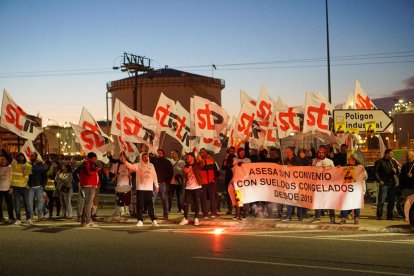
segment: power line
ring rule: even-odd
[[[254,62],[237,63],[215,64],[217,70],[227,71],[248,70],[281,69],[300,68],[323,67],[327,64],[297,65],[293,64],[307,63],[317,63],[326,62],[326,58],[303,58],[301,59],[292,59]],[[45,77],[63,76],[92,75],[114,74],[116,73],[108,68],[90,68],[86,69],[58,70],[15,72],[8,72],[0,73],[0,78],[22,78]],[[335,57],[331,57],[331,60],[336,61],[369,60],[384,59],[393,59],[413,57],[414,55],[414,51],[400,51],[398,52],[388,52],[339,56]],[[401,61],[382,61],[374,62],[352,63],[340,63],[332,64],[332,66],[355,66],[379,64],[387,64],[410,63],[414,62],[410,60],[403,60]],[[201,71],[210,70],[212,64],[200,65],[178,66],[172,67],[179,69],[197,69],[191,71]],[[272,65],[275,64],[292,64],[291,66],[273,66],[251,67],[255,65]],[[205,68],[204,70],[200,68]]]

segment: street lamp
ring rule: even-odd
[[[61,137],[60,130],[60,128],[58,133],[56,133],[56,136],[58,140],[58,153],[57,151],[58,155],[60,155],[60,143],[61,145],[60,141],[61,143],[60,139]]]

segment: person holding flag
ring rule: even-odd
[[[125,155],[121,155],[119,159],[121,163],[125,164],[126,168],[132,171],[136,172],[136,190],[137,208],[137,217],[138,221],[136,225],[138,227],[143,227],[143,211],[145,205],[148,209],[148,213],[152,221],[152,226],[159,227],[156,218],[154,210],[153,195],[154,185],[155,187],[155,192],[159,193],[159,187],[157,175],[153,164],[149,162],[149,157],[147,152],[142,152],[139,157],[139,164],[132,164],[127,161]]]
[[[96,164],[97,159],[97,155],[93,152],[89,152],[87,155],[87,159],[81,166],[79,171],[80,177],[81,195],[84,195],[84,201],[83,208],[81,216],[81,227],[96,227],[99,226],[92,222],[92,217],[93,199],[96,193],[97,188],[99,184],[99,169]]]
[[[21,222],[20,201],[20,197],[22,197],[25,208],[27,224],[29,225],[33,225],[32,220],[32,215],[29,200],[29,185],[28,187],[29,176],[32,170],[31,164],[27,163],[26,158],[23,153],[19,152],[11,163],[12,169],[11,187],[13,191],[14,205],[16,215],[16,219],[15,224],[20,226]]]

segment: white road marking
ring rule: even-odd
[[[379,233],[371,234],[365,233],[363,234],[351,234],[335,235],[317,236],[313,236],[316,238],[341,238],[346,237],[344,238],[351,237],[369,237],[388,236],[412,236],[412,234],[402,233]]]
[[[389,275],[402,275],[406,276],[411,274],[398,273],[379,271],[366,270],[356,269],[352,269],[340,268],[324,266],[317,266],[307,265],[295,264],[281,263],[273,262],[257,261],[247,260],[233,259],[223,258],[201,257],[196,257],[198,256],[192,258],[194,259],[209,260],[209,261],[214,260],[212,261],[234,262],[243,263],[256,264],[275,265],[279,266],[283,266],[303,268],[317,269],[324,270],[330,270],[347,272],[368,273],[372,274]]]

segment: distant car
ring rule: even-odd
[[[407,222],[414,226],[414,194],[408,196],[406,200],[404,208],[405,218]]]

